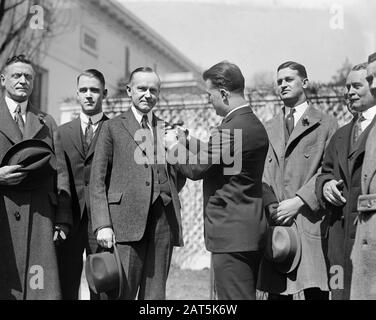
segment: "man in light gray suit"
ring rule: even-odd
[[[91,197],[91,212],[93,229],[96,234],[99,245],[105,248],[111,248],[116,241],[126,279],[123,290],[123,299],[134,299],[138,295],[138,299],[165,299],[166,284],[173,247],[182,245],[180,206],[178,193],[184,184],[185,178],[180,179],[173,166],[166,164],[164,146],[164,122],[157,118],[152,111],[158,100],[160,89],[160,78],[151,68],[143,67],[132,71],[127,89],[128,94],[131,98],[133,104],[128,111],[104,123],[99,136],[92,166],[90,191]],[[157,154],[158,161],[155,160]]]

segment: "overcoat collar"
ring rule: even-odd
[[[346,177],[345,183],[350,180],[349,179],[350,175],[348,163],[348,159],[352,129],[352,128],[354,124],[354,120],[342,127],[338,133],[337,140],[338,142],[337,146],[338,154],[338,161],[339,165],[342,170],[342,171]]]
[[[1,96],[0,107],[0,131],[14,144],[15,144],[22,141],[22,136],[20,131],[16,123],[12,117],[10,113],[4,98],[2,97]]]
[[[26,118],[25,129],[23,137],[16,123],[12,117],[10,113],[4,98],[1,98],[0,105],[0,130],[7,136],[9,140],[13,142],[14,144],[23,141],[21,140],[31,139],[35,137],[45,125],[44,114],[38,110],[33,107],[29,101],[26,113]]]
[[[304,113],[297,123],[288,140],[286,145],[285,150],[288,150],[292,143],[294,141],[311,129],[312,127],[317,126],[317,124],[321,122],[322,118],[322,113],[311,105],[309,105],[309,106]]]

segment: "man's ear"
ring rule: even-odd
[[[303,85],[302,85],[304,89],[307,89],[309,84],[309,82],[308,78],[304,78],[302,81]]]
[[[5,84],[5,78],[4,74],[1,73],[0,75],[1,85],[4,86]]]
[[[108,91],[109,90],[105,89],[103,91],[103,99],[105,99],[107,97]]]
[[[222,88],[220,89],[219,90],[219,91],[221,95],[223,101],[227,104],[228,102],[228,98],[230,94],[228,90]]]
[[[127,85],[126,88],[127,93],[130,98],[131,95],[131,89],[129,85]]]

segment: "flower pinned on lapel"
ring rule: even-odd
[[[302,120],[302,125],[304,126],[308,126],[309,124],[309,118],[306,116],[304,116]]]
[[[40,122],[40,123],[44,125],[46,123],[45,116],[46,115],[40,114],[39,113],[38,118]]]

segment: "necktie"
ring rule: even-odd
[[[18,126],[21,132],[22,137],[23,137],[25,126],[24,120],[23,120],[21,112],[21,107],[22,106],[18,105],[15,111],[15,114],[14,119]]]
[[[91,119],[90,117],[87,126],[85,130],[85,142],[86,152],[89,149],[91,142],[93,138],[94,131],[93,128],[93,124]]]
[[[290,112],[289,113],[285,119],[285,123],[288,135],[288,137],[290,136],[294,128],[294,116],[295,108],[290,108]]]
[[[144,144],[146,146],[146,150],[144,150],[144,151],[150,161],[153,157],[154,151],[154,146],[152,134],[150,129],[148,125],[148,118],[146,114],[145,113],[142,117],[141,124],[142,129],[144,129],[144,134],[146,138],[146,140]]]
[[[362,133],[362,129],[361,124],[365,119],[363,115],[360,115],[356,121],[354,125],[354,131],[353,140],[353,144],[355,144],[358,140],[360,136]]]

